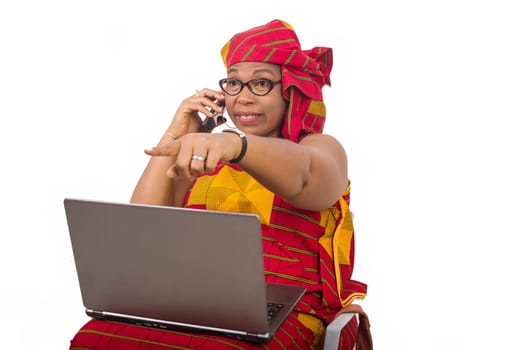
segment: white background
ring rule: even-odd
[[[181,100],[201,87],[216,87],[216,81],[226,75],[218,52],[232,34],[278,17],[293,24],[306,50],[314,46],[329,46],[335,49],[331,88],[325,88],[328,117],[325,132],[340,138],[348,152],[357,243],[355,278],[369,284],[369,295],[363,304],[370,316],[376,349],[522,349],[522,281],[523,189],[524,45],[524,14],[519,1],[299,1],[98,1],[1,1],[0,6],[0,197],[2,204],[0,227],[0,332],[4,349],[65,349],[74,333],[87,320],[81,302],[62,203],[64,196],[127,202],[148,158],[141,151],[156,144]]]

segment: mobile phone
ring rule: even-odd
[[[221,124],[225,122],[226,118],[222,115],[224,113],[214,112],[212,117],[208,117],[206,116],[204,120],[203,120],[199,130],[201,132],[211,132],[216,126]]]

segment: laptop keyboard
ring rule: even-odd
[[[283,304],[275,303],[267,303],[268,320],[270,323],[273,319],[282,308],[283,306]]]

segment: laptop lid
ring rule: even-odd
[[[113,319],[151,326],[217,333],[249,340],[269,340],[305,291],[304,288],[292,286],[265,286],[260,223],[256,215],[156,206],[65,198],[64,203],[83,303],[88,314],[94,317]],[[274,322],[268,323],[267,301],[284,305]]]

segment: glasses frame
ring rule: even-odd
[[[239,95],[243,88],[247,86],[248,90],[253,94],[257,96],[265,96],[269,94],[277,84],[281,84],[282,80],[274,81],[271,80],[266,78],[258,78],[252,79],[246,82],[243,82],[238,79],[234,78],[224,78],[219,80],[219,83],[218,81],[220,87],[226,94],[230,96],[234,96]],[[266,93],[262,94],[256,93],[251,86],[250,83],[254,81],[259,81],[261,80],[265,81],[270,84],[270,88],[269,89]],[[241,85],[239,90],[235,93],[230,93],[223,88],[222,84],[229,80],[233,80],[237,82]]]

